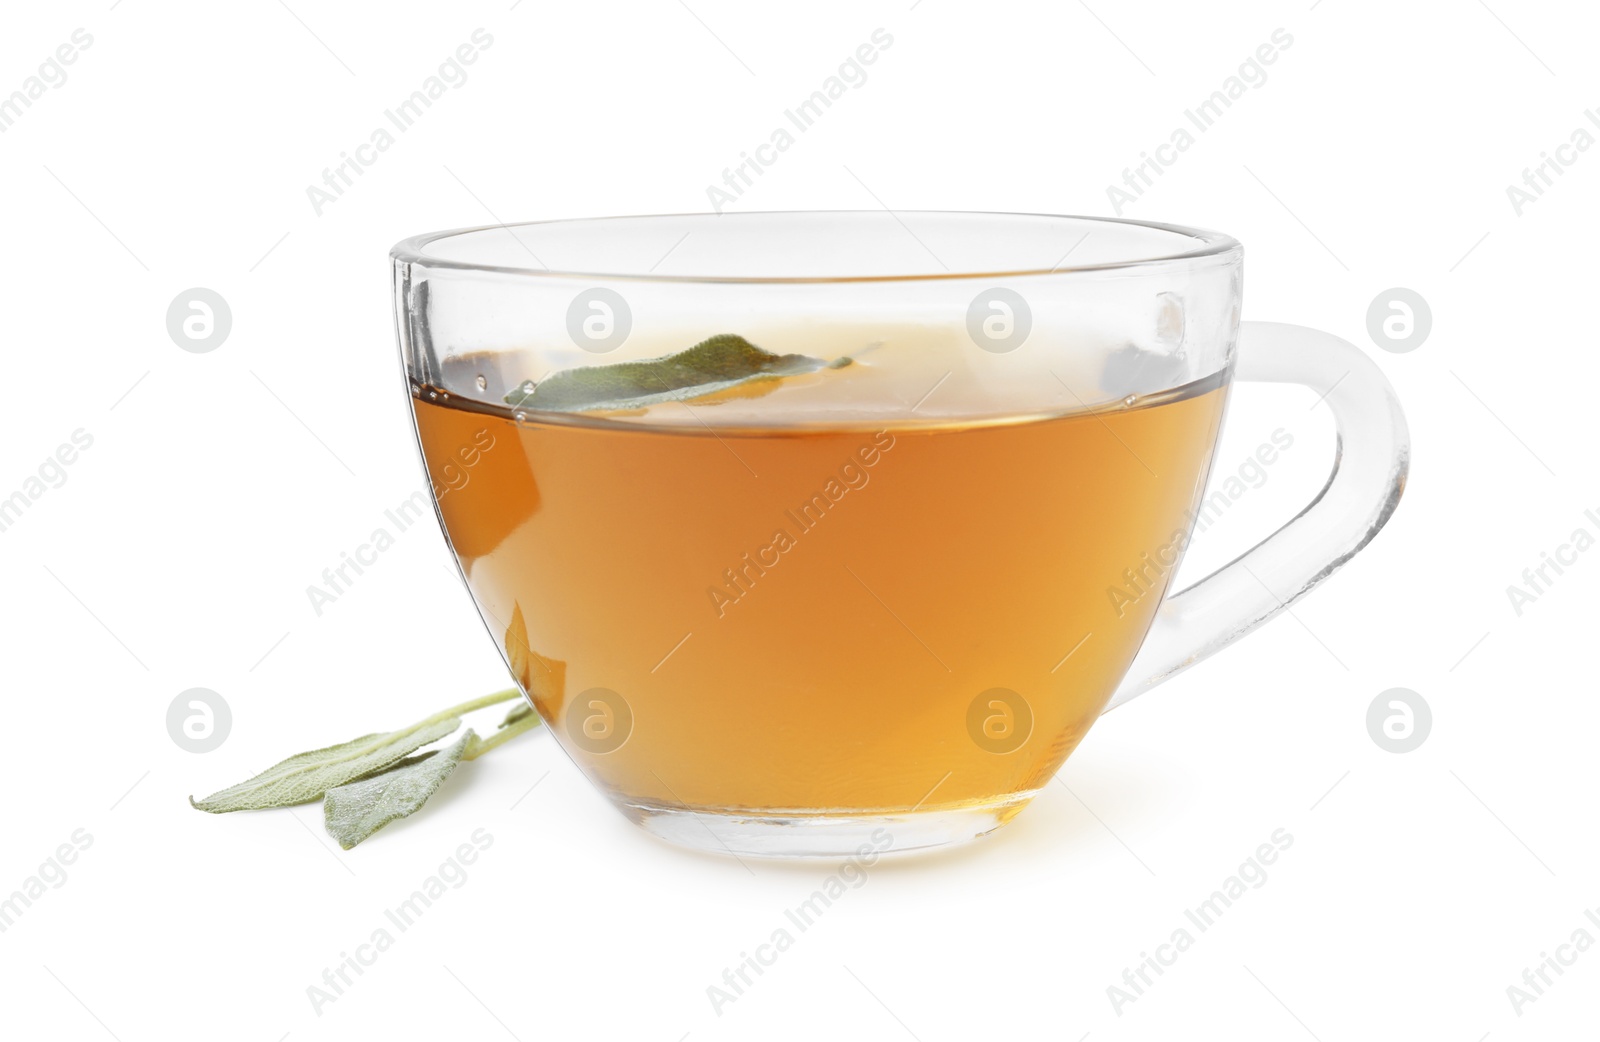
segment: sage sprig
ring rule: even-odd
[[[348,850],[392,821],[408,816],[423,806],[460,762],[474,759],[540,724],[540,719],[524,701],[512,708],[493,734],[484,739],[471,729],[446,747],[417,752],[454,733],[467,713],[520,698],[520,689],[510,688],[445,709],[403,729],[366,735],[344,743],[292,756],[247,780],[190,803],[197,809],[213,813],[267,809],[324,800],[325,829]]]

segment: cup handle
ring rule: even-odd
[[[1410,451],[1406,421],[1390,384],[1377,366],[1353,345],[1328,333],[1285,323],[1244,321],[1240,327],[1234,378],[1242,381],[1299,384],[1313,389],[1332,410],[1336,426],[1335,460],[1328,481],[1310,505],[1272,535],[1224,567],[1163,600],[1145,641],[1106,708],[1107,712],[1218,651],[1285,609],[1329,576],[1371,540],[1392,515],[1406,484]]]

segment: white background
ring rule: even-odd
[[[121,3],[17,5],[0,34],[0,95],[15,89],[80,26],[94,43],[0,138],[6,362],[0,496],[11,494],[79,427],[94,443],[0,540],[7,741],[0,896],[20,885],[78,828],[94,843],[0,938],[0,1032],[11,1038],[232,1039],[424,1037],[965,1039],[1026,1033],[1061,1039],[1571,1039],[1594,1029],[1600,950],[1586,952],[1519,1016],[1505,989],[1572,935],[1600,903],[1593,767],[1600,722],[1592,663],[1600,552],[1587,553],[1518,617],[1505,591],[1600,508],[1590,390],[1597,385],[1593,235],[1600,150],[1585,153],[1519,217],[1505,191],[1600,106],[1592,49],[1600,19],[1579,3],[1450,2],[1064,3],[546,3]],[[1106,191],[1281,26],[1294,45],[1125,215],[1222,228],[1247,245],[1245,317],[1314,324],[1363,346],[1397,387],[1414,433],[1412,481],[1391,526],[1341,574],[1256,635],[1104,720],[1041,798],[1005,830],[956,853],[878,865],[720,1016],[705,991],[816,888],[832,866],[734,861],[668,848],[616,815],[544,734],[461,769],[433,807],[346,854],[321,833],[319,808],[212,818],[185,803],[295,751],[391,726],[504,684],[505,673],[430,523],[413,529],[319,618],[304,591],[421,484],[394,352],[387,247],[414,232],[502,220],[704,210],[713,184],[880,26],[894,45],[734,208],[931,208],[1112,214]],[[1279,426],[1297,442],[1185,562],[1191,579],[1273,529],[1315,494],[1333,455],[1330,425],[1308,394],[1237,393],[1216,473],[1227,474]],[[455,88],[318,217],[305,191],[480,26],[494,42]],[[307,990],[479,827],[494,839],[468,876],[318,1016]],[[1114,1011],[1108,989],[1280,827],[1294,846],[1136,1002]],[[1418,290],[1433,307],[1432,336],[1412,354],[1380,352],[1365,332],[1368,303],[1395,285]],[[209,355],[179,351],[164,327],[168,303],[195,285],[220,291],[233,309],[232,335]],[[1385,753],[1366,734],[1368,703],[1395,685],[1417,690],[1433,707],[1433,733],[1414,753]],[[195,685],[224,694],[234,727],[220,750],[196,756],[167,736],[167,704]]]

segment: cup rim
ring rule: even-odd
[[[722,214],[707,211],[565,218],[479,225],[429,232],[405,238],[390,248],[391,262],[434,269],[491,273],[524,277],[616,281],[665,284],[731,284],[754,285],[887,283],[1063,276],[1137,269],[1161,270],[1196,265],[1209,259],[1242,255],[1242,243],[1226,233],[1186,225],[1101,216],[1000,211],[925,210],[921,211],[856,210],[783,210],[739,211]],[[563,270],[517,265],[488,264],[427,255],[427,246],[448,238],[499,229],[507,230],[546,225],[693,218],[718,220],[748,216],[806,216],[877,215],[887,212],[899,221],[899,213],[946,217],[1018,217],[1133,226],[1185,236],[1196,244],[1190,249],[1116,261],[1045,268],[1031,268],[951,271],[939,273],[808,276],[723,276]]]

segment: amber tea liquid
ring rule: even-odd
[[[477,603],[538,709],[579,764],[626,805],[795,815],[846,808],[868,814],[990,805],[1003,821],[1047,781],[1094,721],[1139,649],[1174,567],[1149,568],[1151,556],[1189,526],[1224,410],[1226,380],[1214,378],[1127,406],[1002,422],[764,430],[565,417],[550,423],[418,388],[414,415],[444,524]]]

